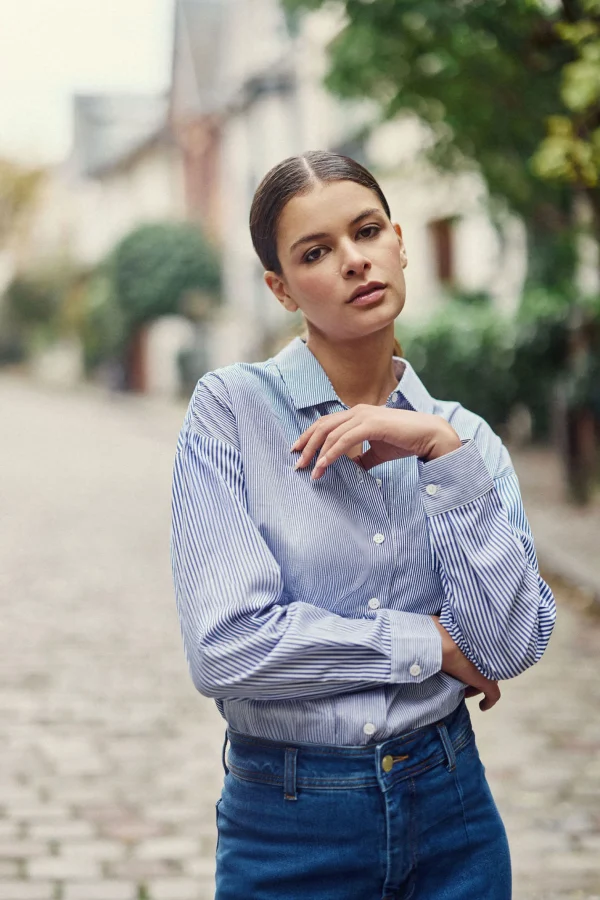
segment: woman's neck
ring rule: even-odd
[[[309,334],[306,344],[323,368],[342,402],[350,408],[360,403],[374,405],[383,405],[398,383],[392,360],[394,337],[393,328],[354,341],[333,343],[328,340],[323,340],[320,335]]]

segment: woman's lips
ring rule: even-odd
[[[362,306],[370,305],[379,301],[383,298],[386,288],[385,286],[372,289],[372,290],[367,293],[362,294],[349,302],[349,305]]]

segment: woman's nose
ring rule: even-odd
[[[371,263],[367,256],[353,243],[343,248],[342,269],[342,273],[344,277],[351,277],[363,273],[371,268]]]

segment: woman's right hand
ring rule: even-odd
[[[463,653],[447,631],[441,624],[438,616],[431,616],[442,638],[442,671],[456,678],[469,686],[464,694],[469,698],[483,692],[484,697],[479,704],[480,709],[484,711],[492,708],[501,697],[498,682],[485,678],[474,665]]]

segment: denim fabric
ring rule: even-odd
[[[229,749],[222,793],[216,805],[218,836],[216,865],[216,900],[449,900],[511,900],[510,856],[505,831],[485,778],[465,702],[439,722],[376,744],[359,747],[277,742],[244,735],[228,728]]]

